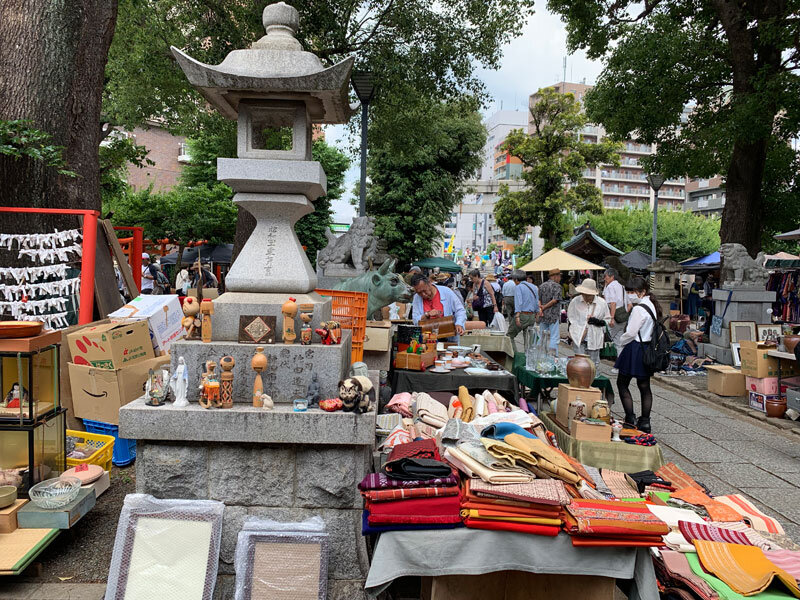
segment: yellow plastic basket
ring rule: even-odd
[[[66,458],[67,467],[72,467],[82,464],[95,464],[100,466],[107,471],[111,471],[114,444],[115,440],[113,436],[99,434],[73,430],[67,430],[66,434],[77,439],[79,444],[86,444],[97,449],[90,457],[84,459]]]

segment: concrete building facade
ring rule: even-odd
[[[726,194],[724,186],[724,179],[720,176],[716,176],[708,179],[690,179],[686,184],[687,198],[684,208],[688,211],[708,216],[711,215],[721,215],[725,206],[726,198]]]
[[[147,158],[155,163],[141,168],[130,166],[128,170],[128,183],[136,190],[144,189],[153,184],[153,191],[166,191],[177,185],[183,164],[188,163],[190,159],[185,137],[171,134],[167,130],[155,123],[150,123],[145,127],[138,127],[128,134],[134,139],[135,143],[146,147],[149,152]]]

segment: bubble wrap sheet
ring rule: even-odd
[[[325,600],[327,596],[328,538],[322,518],[317,516],[302,522],[286,523],[252,517],[246,520],[238,536],[235,558],[236,582],[235,600]]]
[[[161,500],[145,494],[129,494],[125,499],[120,515],[109,574],[105,600],[211,600],[216,580],[221,540],[224,503],[207,500]]]

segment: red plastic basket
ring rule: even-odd
[[[351,346],[351,362],[363,361],[363,348],[366,335],[366,323],[368,300],[368,294],[364,292],[358,292],[324,289],[317,289],[316,292],[321,295],[330,297],[332,301],[332,319],[340,323],[341,327],[352,331]]]

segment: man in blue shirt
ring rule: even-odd
[[[525,273],[521,271],[517,271],[513,274],[516,285],[514,293],[514,317],[509,326],[507,334],[511,339],[513,345],[515,337],[521,332],[523,332],[536,323],[536,316],[540,314],[539,295],[537,287],[533,284],[527,281]]]
[[[453,316],[457,335],[455,341],[458,342],[458,336],[465,334],[466,312],[461,296],[448,287],[432,284],[424,275],[416,274],[411,277],[411,286],[416,292],[412,300],[414,325],[418,325],[420,321],[435,318]]]

